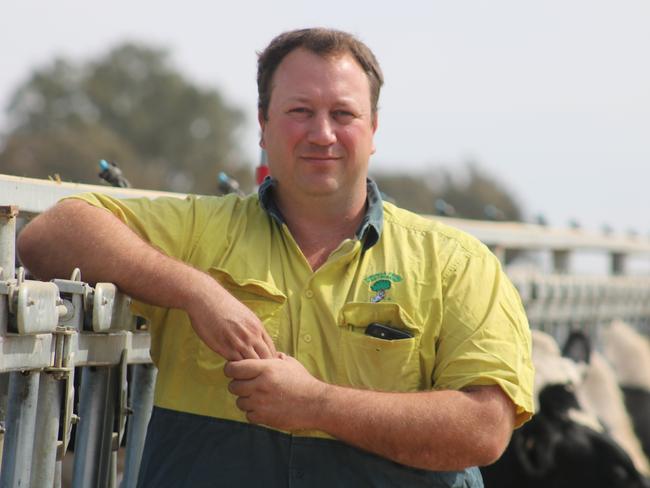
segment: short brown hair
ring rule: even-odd
[[[258,58],[257,82],[258,88],[258,108],[262,113],[263,117],[267,120],[272,88],[271,84],[272,78],[277,68],[286,55],[298,48],[303,48],[323,57],[344,53],[351,53],[367,75],[369,81],[372,112],[376,114],[380,90],[383,83],[383,75],[378,62],[371,50],[362,42],[351,34],[333,29],[319,28],[309,28],[284,32],[273,39],[263,52],[259,53]]]

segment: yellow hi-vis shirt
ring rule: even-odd
[[[313,272],[284,222],[267,212],[257,196],[198,197],[118,200],[97,193],[75,197],[112,212],[152,246],[211,275],[259,317],[279,350],[297,358],[313,376],[328,383],[359,388],[399,392],[451,389],[455,390],[474,385],[499,385],[516,405],[518,427],[533,413],[531,344],[528,324],[518,293],[502,271],[499,261],[483,244],[463,232],[381,201],[374,183],[369,182],[369,211],[378,217],[376,242],[368,248],[360,238],[345,239],[318,270]],[[154,405],[169,409],[247,423],[244,413],[235,406],[236,397],[227,391],[228,378],[223,375],[224,359],[206,346],[195,333],[184,310],[166,309],[135,302],[134,311],[150,320],[151,356],[158,369]],[[386,340],[363,334],[367,325],[374,322],[410,332],[413,338]],[[321,432],[304,432],[310,436],[328,436]]]

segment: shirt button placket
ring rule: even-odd
[[[302,340],[307,344],[311,343],[312,339],[312,336],[308,333],[306,333],[302,335]],[[314,294],[313,290],[309,289],[306,289],[304,293],[305,298],[310,299],[314,298]]]

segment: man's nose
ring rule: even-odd
[[[313,144],[320,145],[330,145],[336,142],[336,137],[334,125],[334,122],[331,118],[329,113],[317,113],[311,118],[311,123],[309,128],[308,141]]]

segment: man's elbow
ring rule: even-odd
[[[40,238],[39,239],[37,230],[31,222],[19,233],[16,242],[16,250],[21,263],[33,272],[38,266],[38,260],[39,246],[42,250],[43,242]]]
[[[477,459],[475,465],[480,466],[486,466],[494,463],[501,457],[509,445],[514,427],[514,411],[511,420],[508,415],[495,419],[491,426],[483,430],[476,440],[476,453]]]
[[[488,436],[478,435],[475,431],[474,435],[468,433],[467,437],[457,444],[455,452],[450,450],[448,456],[447,465],[444,466],[444,470],[460,470],[475,466],[486,466],[494,463],[502,456],[509,442],[509,438],[505,441],[499,436]],[[432,452],[430,460],[432,466],[427,466],[427,469],[440,470],[441,466],[437,465],[437,461]]]
[[[495,437],[484,442],[477,454],[476,466],[486,466],[494,463],[500,459],[509,444],[510,436],[504,441],[502,437],[495,436]]]
[[[66,201],[56,205],[49,210],[38,216],[24,227],[17,236],[16,249],[20,262],[36,276],[42,279],[52,279],[55,263],[55,251],[61,244],[62,234],[65,230],[61,229],[63,222],[70,219],[75,203]]]
[[[487,430],[480,433],[476,431],[467,433],[463,438],[448,444],[443,455],[440,451],[440,445],[432,445],[419,449],[419,461],[410,463],[415,467],[436,471],[456,471],[475,466],[486,466],[494,463],[502,456],[509,443],[510,433],[504,436],[504,429],[496,429],[491,432]]]
[[[510,441],[515,426],[516,408],[514,404],[498,386],[484,387],[470,394],[483,397],[484,402],[476,419],[476,432],[473,445],[476,457],[474,465],[485,466],[494,463],[502,456]]]

